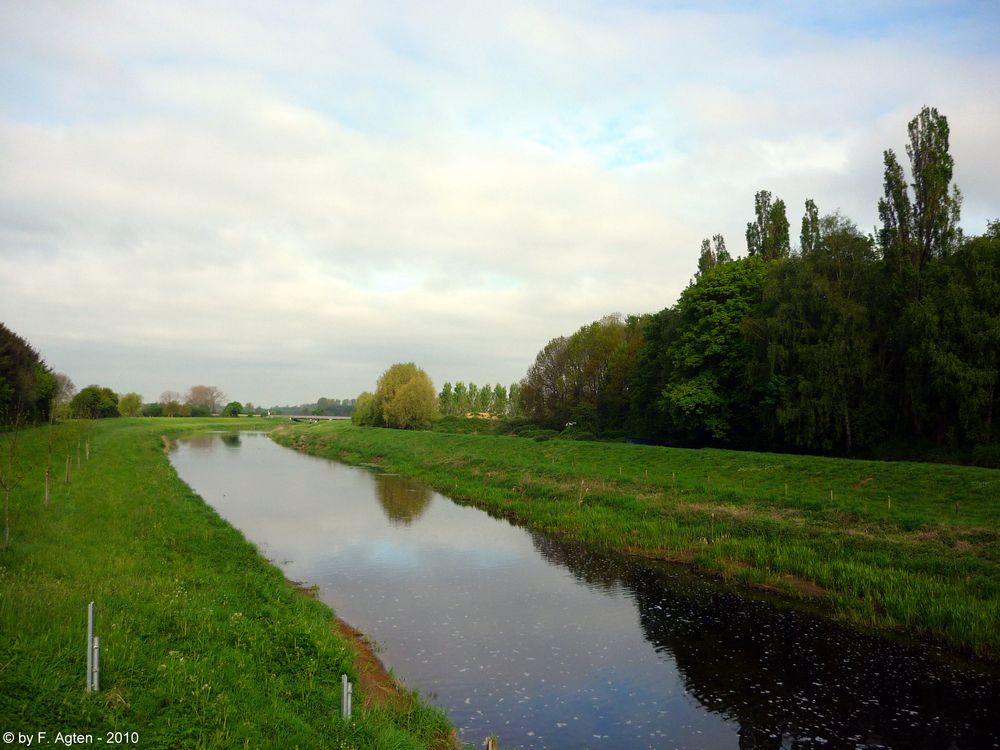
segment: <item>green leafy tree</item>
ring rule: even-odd
[[[817,206],[812,199],[805,200],[805,213],[802,220],[800,238],[800,249],[802,255],[807,255],[815,251],[818,247],[820,243],[820,220]]]
[[[508,411],[508,395],[507,388],[497,382],[494,387],[491,401],[489,409],[491,413],[499,417],[503,417],[507,415]]]
[[[716,266],[717,261],[716,256],[712,248],[711,241],[707,238],[702,240],[696,275],[696,278],[698,278]]]
[[[453,415],[457,413],[455,402],[455,396],[452,384],[449,382],[445,382],[439,395],[439,406],[440,412],[444,415]]]
[[[747,224],[746,237],[749,256],[760,256],[763,260],[769,261],[788,257],[790,253],[789,224],[787,219],[784,200],[773,200],[770,191],[762,190],[755,194],[755,221]]]
[[[402,429],[427,429],[438,416],[437,396],[432,383],[426,372],[412,363],[396,363],[385,371],[379,379],[374,397],[377,410],[381,413],[384,426]]]
[[[382,422],[381,412],[377,408],[374,394],[370,392],[365,391],[358,396],[355,403],[355,408],[351,418],[353,424],[361,426],[381,426]]]
[[[814,246],[802,255],[772,269],[768,275],[760,318],[750,319],[747,327],[758,345],[758,356],[768,384],[758,417],[774,446],[849,453],[857,447],[870,447],[884,435],[881,426],[886,383],[877,365],[875,333],[870,325],[869,303],[875,298],[876,256],[871,239],[861,235],[852,223],[835,214],[816,221]]]
[[[753,410],[748,407],[758,401],[749,378],[752,349],[743,331],[743,322],[754,313],[761,300],[766,270],[761,258],[750,257],[717,267],[685,290],[677,304],[677,321],[666,351],[666,378],[656,405],[669,423],[669,431],[676,439],[739,444],[749,439],[753,429]]]
[[[130,417],[138,416],[142,413],[143,403],[141,394],[130,392],[120,397],[118,401],[118,410],[121,416]]]
[[[90,385],[80,391],[73,399],[70,404],[70,410],[73,418],[92,419],[119,417],[118,402],[118,396],[109,388],[96,385]]]
[[[171,417],[184,416],[185,412],[190,415],[190,409],[185,407],[181,402],[181,394],[175,391],[168,390],[161,393],[159,401],[162,407],[162,415],[166,417]]]
[[[0,323],[0,427],[16,423],[27,424],[49,421],[52,411],[52,406],[58,390],[58,382],[36,351],[22,338]]]
[[[457,381],[454,386],[454,397],[453,414],[464,414],[471,409],[469,402],[469,393],[466,384],[461,381]]]
[[[934,285],[941,283],[939,274],[930,270],[932,265],[951,254],[961,245],[961,234],[958,228],[962,195],[952,184],[953,160],[949,152],[949,125],[936,109],[926,107],[909,123],[907,152],[913,181],[913,199],[902,168],[891,149],[884,153],[884,196],[879,202],[879,213],[882,223],[878,240],[883,257],[882,301],[877,320],[884,358],[888,363],[892,379],[900,384],[896,406],[897,420],[894,433],[920,436],[941,430],[932,425],[937,405],[934,395],[935,341],[938,311]]]
[[[238,417],[244,408],[240,402],[230,401],[222,410],[221,415],[225,417]]]

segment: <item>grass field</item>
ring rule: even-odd
[[[408,694],[381,708],[362,709],[366,696],[355,692],[355,719],[349,724],[339,718],[341,672],[358,681],[353,647],[335,632],[328,607],[294,591],[258,551],[179,480],[164,454],[163,436],[212,427],[211,419],[121,419],[96,422],[76,422],[22,431],[18,436],[9,548],[0,551],[0,732],[31,734],[45,731],[51,743],[57,732],[91,734],[96,745],[113,730],[138,733],[138,741],[124,744],[146,748],[324,748],[335,747],[421,748],[448,745],[451,728],[443,714]],[[85,694],[85,643],[87,602],[96,600],[102,669],[100,693]],[[49,506],[44,506],[44,473],[51,439],[54,477]],[[218,427],[251,427],[250,420],[217,420]],[[70,483],[65,483],[66,455],[70,455]]]
[[[281,427],[271,434],[280,443],[354,464],[370,464],[419,478],[459,501],[468,502],[540,530],[607,549],[685,562],[750,585],[771,588],[823,605],[835,617],[863,626],[913,635],[991,660],[1000,659],[1000,470],[928,464],[891,463],[705,449],[696,450],[609,443],[530,439],[497,435],[398,431],[330,423]]]

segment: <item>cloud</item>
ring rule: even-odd
[[[998,16],[986,6],[925,4],[904,14],[898,5],[848,7],[837,19],[791,5],[700,4],[668,8],[567,2],[546,4],[433,3],[401,8],[378,4],[198,4],[73,6],[42,2],[14,7],[0,36],[0,317],[74,378],[154,394],[210,380],[240,399],[269,403],[355,395],[393,361],[416,360],[437,380],[511,381],[521,377],[544,342],[612,311],[649,313],[672,303],[693,274],[700,239],[720,231],[738,253],[756,189],[766,188],[785,199],[794,228],[805,197],[871,228],[881,187],[881,152],[889,146],[903,154],[906,121],[925,103],[948,115],[969,231],[980,231],[1000,202],[994,141],[1000,108],[987,93],[1000,73],[998,54],[981,40]]]

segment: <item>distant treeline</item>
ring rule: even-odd
[[[295,406],[273,406],[268,410],[273,414],[328,416],[351,416],[355,407],[356,399],[333,399],[322,397],[317,402],[302,404]]]
[[[755,220],[747,225],[747,257],[732,260],[720,235],[702,243],[697,276],[674,305],[652,315],[605,318],[547,343],[522,381],[520,401],[528,417],[555,429],[574,428],[609,436],[626,436],[665,443],[848,454],[914,454],[938,449],[972,451],[978,463],[1000,463],[1000,430],[994,419],[1000,405],[1000,222],[992,221],[983,236],[964,237],[958,225],[962,196],[952,184],[953,160],[949,153],[947,119],[927,107],[909,125],[910,185],[893,151],[884,152],[884,195],[879,204],[880,226],[873,237],[836,212],[822,217],[813,201],[807,201],[797,249],[791,246],[785,204],[764,190],[755,195]]]
[[[480,386],[471,382],[458,381],[454,384],[446,382],[438,396],[439,411],[442,416],[462,416],[468,414],[490,414],[494,416],[514,418],[521,416],[520,399],[520,383],[514,383],[507,387],[498,383],[492,386],[488,384]]]

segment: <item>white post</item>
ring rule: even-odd
[[[94,638],[94,602],[90,601],[88,608],[87,645],[87,692],[93,692],[94,654],[93,644]]]
[[[100,677],[100,642],[99,637],[95,636],[93,640],[93,668],[92,683],[93,691],[99,691]]]
[[[350,683],[346,674],[342,674],[342,689],[341,714],[343,719],[348,720],[351,718],[352,708],[352,684]]]

